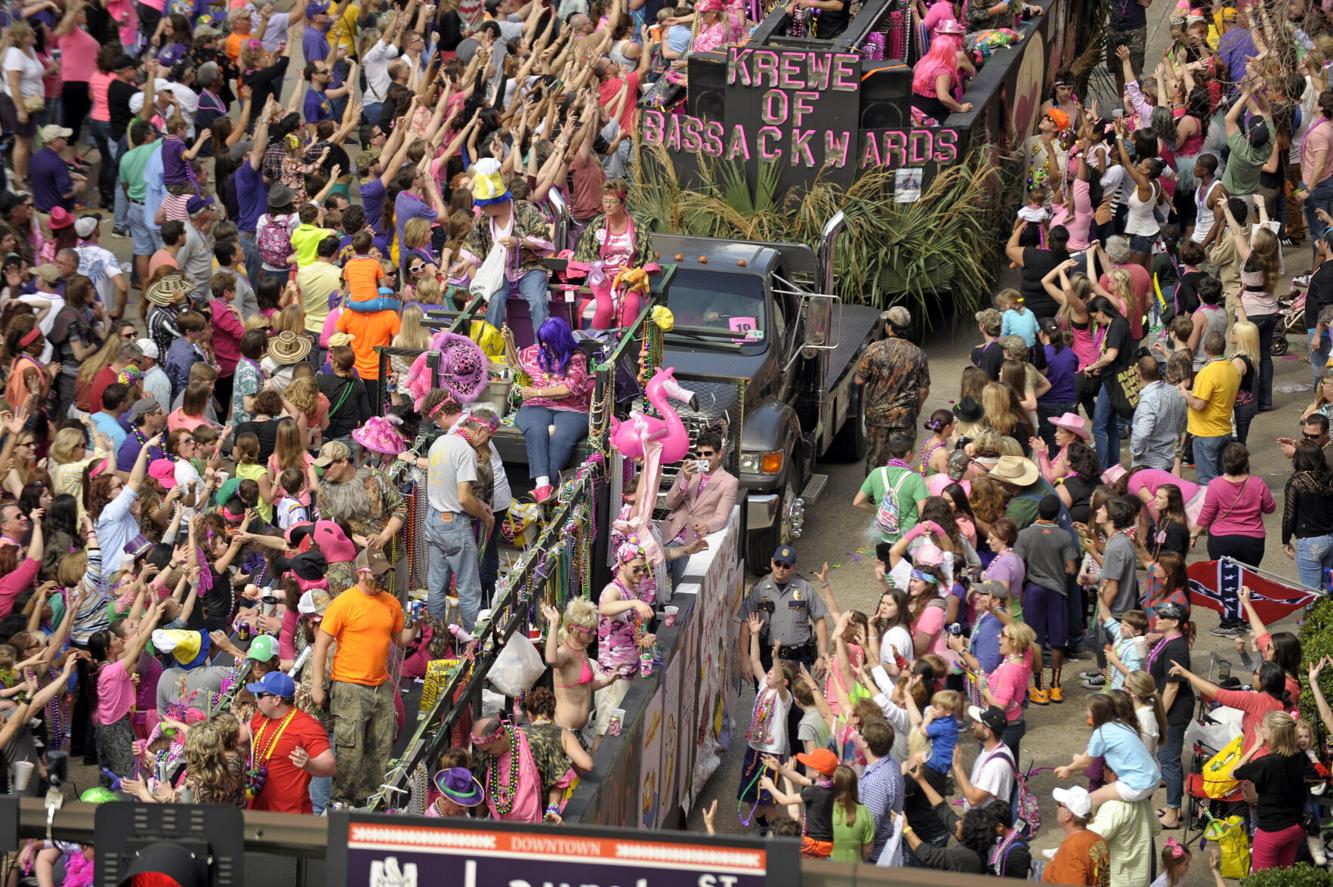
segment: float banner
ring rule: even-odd
[[[822,170],[825,176],[849,185],[858,167],[861,57],[858,53],[819,52],[763,47],[736,47],[728,50],[724,87],[725,120],[708,120],[686,114],[670,114],[649,110],[642,112],[642,134],[645,145],[665,147],[672,154],[690,154],[744,164],[752,180],[761,161],[776,163],[781,170],[780,188],[812,181]]]
[[[450,819],[335,813],[329,826],[329,884],[363,887],[419,887],[440,882],[460,887],[543,887],[563,884],[587,887],[795,887],[799,882],[799,843],[793,840],[766,841],[740,837],[714,838],[674,832],[669,839],[646,838],[642,832],[561,825],[514,824],[485,820]]]

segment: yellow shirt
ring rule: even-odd
[[[330,49],[336,51],[340,45],[346,49],[349,57],[355,57],[356,49],[354,37],[356,33],[359,16],[359,5],[350,3],[341,8],[338,17],[331,22],[327,37]]]
[[[337,233],[330,229],[325,229],[315,225],[302,223],[292,232],[291,243],[293,251],[296,255],[296,263],[299,268],[303,268],[314,263],[317,257],[317,250],[319,242],[328,236]]]
[[[1208,402],[1204,410],[1196,410],[1192,407],[1188,410],[1187,431],[1197,437],[1217,437],[1230,435],[1232,426],[1231,419],[1240,383],[1240,376],[1229,359],[1221,358],[1211,359],[1196,375],[1192,395]]]

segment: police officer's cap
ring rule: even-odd
[[[786,566],[794,566],[797,562],[797,555],[795,549],[790,546],[782,545],[777,548],[772,557],[773,562],[779,565]]]

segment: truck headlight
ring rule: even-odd
[[[740,472],[747,474],[763,474],[776,475],[782,470],[785,456],[782,450],[763,452],[743,452],[740,457]]]

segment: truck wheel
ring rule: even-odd
[[[797,494],[790,479],[783,489],[780,510],[773,524],[765,528],[750,530],[746,537],[746,561],[748,569],[757,575],[762,575],[767,572],[769,563],[776,548],[780,545],[791,542],[793,538],[791,516],[797,501]]]
[[[829,447],[828,456],[839,461],[856,462],[865,459],[867,448],[864,415],[861,403],[861,396],[859,392],[854,395],[855,400],[852,410]]]

